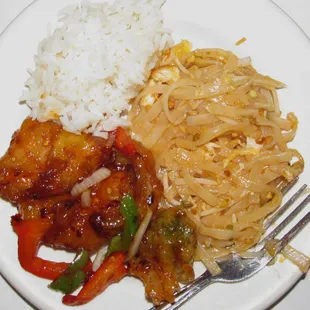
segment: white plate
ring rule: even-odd
[[[167,0],[164,10],[166,26],[172,29],[176,41],[183,38],[191,40],[196,47],[209,47],[214,46],[232,50],[240,56],[250,55],[256,68],[261,72],[272,76],[286,83],[288,88],[280,91],[281,108],[284,112],[295,111],[300,121],[299,131],[293,145],[300,150],[306,160],[310,157],[310,124],[309,120],[310,110],[308,103],[310,79],[310,45],[307,39],[291,20],[269,1],[229,0],[189,0]],[[41,0],[29,7],[13,22],[0,39],[0,63],[1,107],[0,124],[1,135],[0,142],[0,152],[4,153],[8,146],[12,134],[28,114],[27,107],[17,105],[25,81],[28,76],[26,69],[33,66],[33,56],[36,52],[37,44],[46,33],[46,26],[49,21],[55,22],[56,12],[66,4],[75,0]],[[267,268],[251,279],[243,283],[231,285],[213,285],[184,306],[184,309],[193,309],[199,307],[207,307],[213,310],[241,309],[264,309],[274,302],[292,286],[300,276],[299,269],[286,261]],[[40,309],[69,309],[61,304],[61,295],[52,291],[47,288],[48,281],[37,278],[26,272],[20,266],[17,259],[17,239],[10,226],[10,217],[17,211],[7,203],[1,202],[0,233],[0,271],[23,296]],[[79,309],[108,309],[117,308],[124,309],[133,306],[137,309],[147,309],[150,305],[145,301],[143,286],[138,280],[126,278],[119,284],[112,286],[98,298]],[[300,250],[310,254],[310,227],[307,227],[292,244]],[[57,251],[40,251],[40,255],[61,259],[67,258],[64,253]],[[310,179],[310,171],[307,164],[306,169],[301,178],[300,184]],[[247,38],[246,42],[238,47],[233,44],[243,36]],[[198,265],[198,272],[203,270]]]

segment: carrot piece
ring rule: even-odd
[[[120,252],[109,255],[111,256],[107,257],[99,268],[92,276],[89,280],[83,287],[80,292],[76,296],[72,295],[65,295],[61,301],[66,305],[74,306],[78,305],[82,305],[87,303],[103,292],[109,285],[113,283],[118,282],[126,275],[128,271],[124,264],[125,258],[125,253]]]

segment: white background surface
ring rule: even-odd
[[[299,282],[291,291],[291,292],[272,308],[274,310],[308,310],[310,307],[310,302],[308,296],[310,288],[310,274],[305,279]],[[273,0],[281,7],[293,18],[308,35],[310,37],[310,0]],[[11,309],[26,310],[33,308],[25,302],[5,281],[1,276],[0,279],[0,309]],[[4,29],[17,14],[27,5],[33,1],[31,0],[0,0],[0,33]],[[253,1],[261,1],[259,0],[250,0]]]

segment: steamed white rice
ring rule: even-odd
[[[118,126],[129,126],[125,115],[129,108],[129,100],[135,96],[147,80],[150,70],[156,61],[161,50],[173,44],[170,33],[163,26],[161,8],[165,0],[116,0],[113,4],[103,3],[98,4],[87,2],[70,6],[60,12],[59,27],[39,44],[38,51],[35,57],[35,67],[34,71],[29,70],[30,77],[26,82],[26,90],[21,98],[31,109],[31,116],[39,121],[54,120],[59,121],[66,130],[76,133],[87,132],[98,136],[107,137],[106,131],[114,130]]]

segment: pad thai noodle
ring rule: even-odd
[[[190,43],[185,40],[171,49],[164,51],[156,66],[152,71],[147,85],[135,100],[129,116],[132,123],[132,136],[152,152],[156,160],[156,172],[163,184],[165,200],[161,203],[163,207],[173,206],[183,208],[190,219],[195,223],[198,242],[195,259],[202,261],[214,275],[220,271],[215,260],[232,253],[243,253],[257,243],[264,232],[263,223],[267,216],[273,212],[280,206],[282,199],[281,189],[303,171],[304,160],[297,150],[289,148],[286,144],[294,139],[298,122],[294,113],[288,113],[284,118],[280,112],[277,90],[286,86],[282,83],[259,73],[252,67],[250,57],[239,58],[231,52],[220,49],[199,49],[192,51]]]

